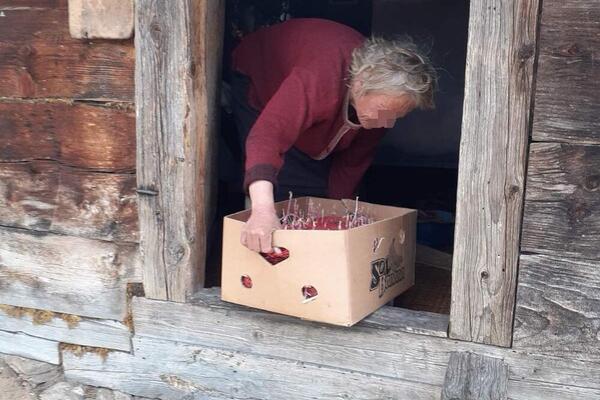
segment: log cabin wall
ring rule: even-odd
[[[521,350],[588,361],[600,362],[600,94],[600,2],[579,0],[544,0],[542,6],[537,77],[523,222],[514,337],[512,347]]]
[[[17,342],[17,338],[40,350],[35,358],[57,361],[58,341],[129,350],[128,283],[141,282],[138,248],[139,236],[137,210],[135,160],[134,57],[133,40],[80,40],[71,38],[69,31],[67,0],[0,0],[0,304],[0,326],[4,329],[0,341]],[[45,329],[32,323],[41,309],[54,312]],[[79,324],[73,333],[65,333],[61,328],[70,314]],[[8,317],[24,314],[24,318],[17,320]]]

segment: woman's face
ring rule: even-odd
[[[394,95],[380,92],[370,92],[361,96],[353,97],[353,105],[356,110],[358,118],[362,127],[366,129],[383,128],[391,128],[394,126],[396,119],[403,117],[413,110],[416,106],[414,99],[409,94],[403,93]]]

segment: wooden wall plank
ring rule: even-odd
[[[579,258],[600,261],[600,147],[549,143],[535,143],[531,146],[527,184],[521,250],[527,252],[550,254],[562,257]]]
[[[117,320],[122,321],[127,314],[126,295],[126,282],[140,282],[142,277],[137,244],[121,244],[52,234],[38,233],[18,229],[0,228],[0,303],[5,304],[53,311],[97,318]]]
[[[451,351],[468,351],[491,357],[503,359],[510,365],[510,380],[529,382],[532,386],[539,382],[547,382],[555,385],[588,387],[600,390],[600,364],[549,356],[539,356],[534,353],[424,335],[416,335],[405,332],[402,327],[375,325],[368,319],[350,328],[314,323],[216,300],[213,292],[206,296],[203,290],[193,299],[193,303],[183,304],[133,297],[132,302],[132,311],[137,334],[158,339],[204,345],[208,347],[251,353],[276,358],[286,358],[306,363],[313,363],[360,371],[376,370],[379,375],[442,386]]]
[[[71,166],[109,172],[135,172],[135,113],[133,109],[120,109],[62,102],[49,102],[12,101],[0,103],[0,162],[28,161],[44,159],[55,160]]]
[[[559,255],[552,256],[542,255],[522,255],[520,260],[519,283],[513,348],[522,350],[600,363],[600,262],[569,259]]]
[[[453,352],[450,356],[450,358],[445,377],[444,386],[442,390],[441,400],[506,400],[508,388],[508,365],[499,359],[483,356],[468,352]]]
[[[214,152],[210,150],[216,134],[213,122],[218,104],[218,79],[213,82],[220,60],[219,50],[206,45],[216,36],[222,35],[224,1],[184,1],[172,4],[154,0],[141,0],[136,2],[136,32],[135,37],[136,59],[137,159],[138,189],[142,190],[139,202],[139,212],[144,272],[144,288],[147,297],[182,301],[203,283],[206,245],[211,197],[212,174],[209,168]]]
[[[0,353],[15,355],[45,362],[58,365],[60,361],[58,342],[48,340],[20,333],[13,333],[0,330]]]
[[[105,362],[97,354],[86,354],[80,359],[64,351],[63,358],[67,377],[93,385],[112,387],[131,393],[150,397],[179,398],[187,392],[191,396],[217,398],[249,398],[257,389],[245,390],[235,384],[264,388],[274,388],[273,397],[266,393],[257,398],[281,398],[279,382],[289,382],[292,388],[303,384],[309,389],[300,393],[292,389],[284,398],[344,398],[344,388],[320,385],[320,380],[312,375],[314,367],[329,381],[341,383],[353,392],[346,398],[420,398],[419,394],[430,396],[425,398],[439,399],[447,364],[451,353],[468,351],[504,360],[509,366],[508,398],[516,400],[546,400],[564,395],[568,398],[594,399],[600,392],[600,364],[547,356],[540,356],[522,351],[430,336],[411,334],[394,329],[360,324],[347,328],[309,322],[222,302],[216,305],[186,304],[133,297],[132,301],[133,315],[140,315],[139,305],[145,303],[147,312],[144,332],[136,331],[134,338],[134,355],[112,351]],[[365,375],[383,386],[389,379],[395,383],[383,392],[354,390],[354,385],[360,383]],[[197,323],[193,318],[202,308],[209,308],[201,313],[212,313],[212,323]],[[343,368],[330,366],[334,354],[340,363],[349,360]],[[353,370],[377,363],[368,373]],[[279,343],[281,357],[271,353]],[[394,388],[401,390],[389,396],[387,391]],[[171,322],[165,322],[164,315],[172,316]],[[416,390],[435,388],[433,393]],[[246,330],[232,328],[246,324]],[[312,392],[316,387],[322,391],[317,395]],[[299,366],[298,370],[288,368],[292,364]],[[156,323],[154,331],[151,326],[152,317]],[[214,303],[212,296],[207,303]]]
[[[445,364],[429,364],[414,358],[409,354],[390,354],[388,349],[397,347],[397,343],[392,345],[386,340],[374,335],[369,339],[366,333],[362,336],[348,337],[344,340],[342,349],[336,339],[341,333],[335,329],[324,331],[321,324],[302,322],[280,321],[277,325],[272,325],[272,314],[259,312],[255,318],[248,318],[248,314],[253,310],[246,308],[245,311],[217,310],[185,304],[174,305],[163,301],[159,302],[140,298],[132,298],[132,312],[136,335],[146,336],[160,339],[191,343],[201,343],[206,346],[250,353],[271,357],[279,357],[288,358],[292,353],[294,358],[305,362],[325,365],[337,368],[346,368],[366,373],[376,370],[378,374],[400,379],[417,380],[424,374],[431,374],[431,384],[442,384]],[[359,332],[368,332],[374,329],[407,331],[402,327],[380,324],[380,318],[374,317],[360,323]],[[380,363],[382,358],[389,360],[384,364]],[[361,345],[360,339],[368,342]],[[226,313],[232,317],[223,318]],[[437,374],[430,370],[437,369]]]
[[[458,194],[453,265],[450,325],[450,337],[504,346],[509,346],[511,342],[522,205],[527,147],[538,9],[538,0],[515,0],[500,2],[488,0],[472,3],[470,9],[469,35],[458,183]]]
[[[86,38],[123,39],[130,38],[133,33],[133,0],[69,0],[69,29],[72,36],[79,39]]]
[[[7,311],[0,307],[0,330],[15,333],[20,333],[35,337],[61,342],[87,346],[101,347],[125,351],[131,351],[130,331],[128,327],[121,322],[110,320],[84,318],[69,314],[69,322],[58,315],[54,315],[51,319],[42,323],[36,323],[31,315],[27,314],[19,316],[7,315]]]
[[[23,7],[3,10],[4,16],[0,25],[0,65],[0,97],[16,97],[37,98],[64,97],[68,98],[123,101],[133,101],[134,87],[134,49],[132,40],[115,41],[101,40],[79,40],[71,38],[68,29],[68,13],[66,8],[47,9]]]
[[[139,233],[137,215],[136,176],[132,174],[94,173],[71,168],[51,161],[35,161],[20,163],[0,163],[0,225],[30,229],[42,232],[52,232],[69,235],[106,240],[133,242],[139,241]]]
[[[600,69],[598,65],[600,54],[600,2],[584,0],[544,0],[541,20],[539,54],[537,76],[533,130],[533,139],[537,141],[554,141],[584,144],[600,144],[600,103],[597,96],[600,91]]]
[[[44,9],[51,8],[49,9],[67,8],[68,4],[68,0],[21,0],[17,2],[14,0],[0,0],[0,10],[9,10],[17,8],[22,9]]]
[[[268,400],[283,399],[388,399],[405,398],[417,400],[436,400],[439,396],[439,386],[387,378],[375,374],[367,374],[275,358],[270,358],[190,344],[170,342],[144,337],[134,336],[134,357],[110,352],[104,363],[92,354],[77,359],[68,353],[62,353],[66,379],[72,379],[99,386],[115,385],[114,381],[120,371],[136,369],[145,380],[146,384],[141,384],[135,373],[127,375],[122,373],[116,384],[122,391],[147,397],[167,399],[180,399],[185,395],[197,398],[219,398],[246,399],[251,398]]]

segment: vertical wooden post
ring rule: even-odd
[[[186,297],[203,284],[206,248],[206,236],[212,216],[212,181],[219,104],[218,90],[224,20],[224,0],[183,0],[174,2],[163,0],[136,0],[135,16],[136,26],[135,40],[136,56],[135,82],[136,86],[137,150],[137,176],[139,200],[140,235],[144,277],[144,288],[147,297],[185,302]]]
[[[537,25],[540,0],[482,0],[471,3],[462,132],[460,154],[457,209],[453,265],[451,310],[449,335],[453,338],[503,346],[511,346],[520,232],[524,186]]]

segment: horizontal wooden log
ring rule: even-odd
[[[550,143],[533,143],[530,152],[521,245],[522,251],[555,255],[561,257],[582,258],[592,260],[600,260],[600,146],[584,146]]]
[[[548,400],[552,399],[569,400],[595,400],[600,398],[600,390],[579,387],[575,386],[550,384],[545,382],[527,381],[511,380],[509,383],[509,400]]]
[[[600,266],[598,261],[588,261],[569,259],[563,257],[540,255],[522,255],[520,259],[519,280],[513,348],[568,358],[592,361],[600,363]]]
[[[110,353],[104,363],[92,354],[77,359],[66,352],[62,354],[66,379],[73,379],[97,386],[117,386],[123,391],[134,394],[165,399],[181,399],[183,395],[197,396],[189,398],[212,398],[213,393],[218,398],[228,396],[234,399],[262,399],[266,400],[287,399],[388,399],[407,398],[416,400],[435,399],[439,398],[439,387],[424,383],[418,383],[387,378],[377,375],[377,371],[368,374],[282,359],[265,357],[190,344],[166,341],[139,336],[134,336],[134,357],[123,354]],[[147,379],[142,384],[135,373],[124,376],[123,372],[133,368]]]
[[[0,330],[16,333],[21,333],[31,336],[61,342],[86,346],[100,347],[125,351],[131,351],[130,330],[126,325],[119,321],[85,318],[74,315],[50,315],[49,319],[43,323],[35,322],[34,317],[26,313],[19,316],[11,315],[0,307]]]
[[[70,166],[108,172],[135,172],[135,114],[133,110],[128,110],[62,102],[52,102],[10,101],[0,103],[0,162],[7,162],[41,160],[55,160]]]
[[[14,0],[0,0],[0,10],[9,10],[17,8],[20,9],[48,9],[67,8],[68,4],[68,0],[21,0],[17,2]]]
[[[54,364],[59,364],[60,360],[58,342],[27,335],[22,333],[18,333],[6,332],[0,329],[0,353],[15,355]]]
[[[42,232],[50,232],[97,239],[135,242],[139,241],[139,232],[137,214],[136,178],[134,174],[94,173],[71,168],[49,161],[37,161],[21,163],[0,163],[0,225],[31,229]]]
[[[62,97],[80,99],[126,101],[133,102],[134,84],[134,53],[133,40],[114,41],[104,40],[79,40],[69,37],[68,12],[66,8],[49,9],[24,7],[20,8],[4,9],[0,28],[0,77],[0,97],[14,97],[39,98]]]
[[[86,38],[125,39],[130,38],[133,33],[133,0],[69,0],[69,29],[72,36],[79,39]]]
[[[597,96],[600,91],[600,68],[598,68],[598,57],[600,46],[600,2],[583,0],[544,0],[543,5],[539,44],[539,55],[537,75],[533,131],[533,139],[537,141],[555,141],[585,144],[600,144],[600,103]]]
[[[496,358],[487,357],[472,353],[466,352],[453,352],[450,356],[449,363],[446,372],[444,386],[442,390],[441,400],[507,400],[508,375],[508,365],[501,360]]]
[[[137,244],[121,244],[52,234],[38,233],[18,229],[0,228],[0,303],[5,304],[53,311],[89,317],[122,321],[127,314],[126,297],[126,286],[128,282],[140,282],[142,277]]]
[[[526,352],[430,336],[409,334],[397,327],[369,323],[368,319],[350,328],[338,327],[298,320],[294,318],[261,311],[216,300],[215,291],[205,296],[202,290],[192,299],[193,303],[183,304],[138,298],[132,298],[132,311],[137,335],[192,344],[201,344],[208,347],[251,353],[267,357],[292,359],[301,362],[310,363],[368,373],[374,371],[379,375],[408,381],[425,382],[442,387],[451,351],[470,351],[486,356],[504,359],[510,367],[510,380],[527,382],[523,387],[535,386],[539,382],[545,382],[553,385],[590,387],[600,392],[600,365],[569,359],[547,356],[541,356]],[[528,399],[509,390],[509,398]],[[553,397],[538,397],[544,399]]]

